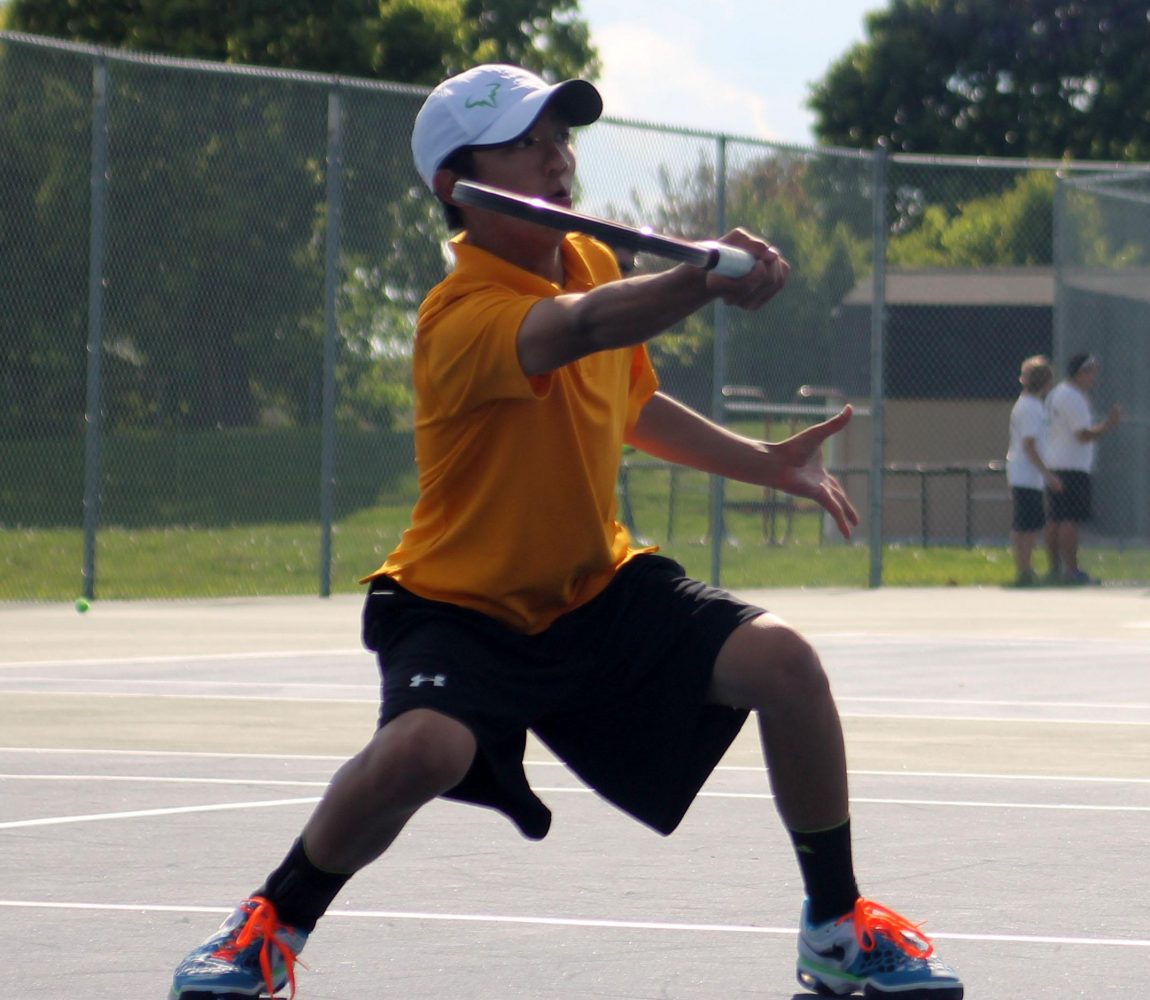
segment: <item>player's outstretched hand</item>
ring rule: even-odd
[[[841,534],[848,539],[859,522],[859,516],[839,481],[825,469],[822,457],[822,444],[831,436],[846,427],[854,413],[848,404],[838,414],[823,422],[805,429],[791,437],[769,446],[774,465],[770,486],[790,494],[815,501],[832,516]]]
[[[719,241],[744,250],[756,258],[756,264],[749,273],[739,278],[720,277],[712,272],[707,275],[707,286],[727,304],[748,310],[754,310],[762,307],[784,287],[791,267],[778,248],[742,229],[734,229]]]

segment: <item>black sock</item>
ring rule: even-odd
[[[316,867],[307,856],[303,846],[302,838],[298,838],[281,864],[267,879],[264,884],[254,895],[265,897],[275,906],[278,917],[283,923],[310,933],[351,875],[326,872]]]
[[[859,895],[853,867],[849,817],[843,824],[830,830],[811,832],[790,831],[809,904],[808,916],[812,924],[818,924],[851,912]]]

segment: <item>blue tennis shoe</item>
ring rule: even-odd
[[[263,997],[274,997],[286,986],[290,987],[290,997],[295,995],[295,964],[308,936],[306,932],[280,923],[274,905],[266,899],[257,896],[244,901],[221,925],[217,931],[184,959],[175,971],[169,1000],[253,1000]]]
[[[917,926],[881,904],[859,898],[852,913],[813,927],[808,921],[808,906],[804,902],[799,939],[798,980],[803,987],[825,997],[841,997],[860,993],[868,1000],[961,1000],[964,994],[963,984],[955,971],[941,962],[934,954],[933,945]]]

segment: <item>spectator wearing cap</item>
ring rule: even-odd
[[[1038,581],[1032,565],[1033,552],[1046,523],[1044,504],[1044,488],[1056,494],[1062,490],[1061,480],[1044,462],[1041,451],[1046,429],[1046,415],[1043,402],[1054,383],[1054,372],[1048,358],[1041,354],[1024,359],[1021,365],[1019,380],[1022,390],[1011,411],[1009,425],[1009,445],[1006,458],[1006,473],[1012,499],[1012,519],[1011,544],[1016,570],[1015,585],[1021,587],[1035,586]]]
[[[1072,356],[1067,365],[1067,377],[1052,389],[1046,399],[1048,430],[1044,456],[1047,465],[1059,479],[1063,488],[1058,492],[1048,489],[1049,518],[1046,530],[1046,541],[1050,562],[1050,582],[1075,586],[1097,583],[1080,568],[1078,560],[1080,525],[1089,521],[1092,515],[1092,476],[1095,459],[1095,442],[1115,428],[1121,419],[1121,408],[1117,405],[1112,406],[1104,420],[1096,422],[1090,406],[1090,394],[1096,383],[1101,364],[1095,355],[1083,351]]]

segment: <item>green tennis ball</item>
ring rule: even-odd
[[[90,604],[88,600],[83,597],[77,597],[74,603],[76,611],[80,613],[86,613],[90,608]]]

